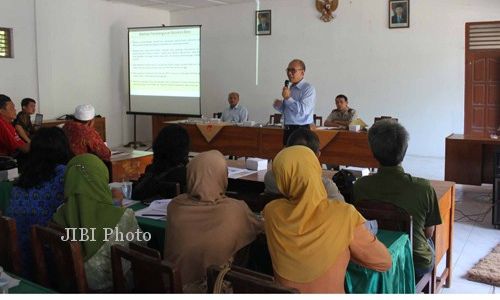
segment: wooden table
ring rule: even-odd
[[[199,152],[216,149],[226,155],[230,155],[252,157],[257,157],[271,159],[283,148],[283,129],[274,127],[245,127],[233,125],[226,126],[208,143],[195,124],[189,124],[177,121],[166,122],[169,123],[176,123],[184,127],[188,131],[190,138],[190,151]],[[378,167],[378,163],[373,156],[369,147],[367,133],[365,132],[355,132],[340,130],[334,138],[321,149],[320,161],[324,163],[353,166],[374,168]]]
[[[94,127],[101,137],[102,137],[103,141],[106,141],[106,135],[105,118],[103,117],[96,117],[94,120]],[[51,127],[58,126],[67,122],[69,121],[67,120],[44,120],[42,123],[42,127]]]
[[[136,180],[144,173],[147,166],[152,163],[153,157],[153,152],[145,151],[134,150],[129,152],[122,152],[111,156],[112,174],[112,181],[117,182],[123,181]]]
[[[448,288],[451,286],[452,270],[452,256],[453,234],[455,203],[455,182],[430,180],[431,184],[435,190],[439,203],[440,212],[442,220],[442,224],[437,226],[434,234],[433,239],[435,246],[435,264],[432,276],[433,285],[432,286],[433,293],[438,293],[443,286]],[[446,258],[445,268],[441,274],[437,274],[437,267],[445,255]]]
[[[455,202],[455,182],[431,180],[430,183],[436,192],[439,203],[442,224],[437,226],[433,238],[435,246],[435,265],[432,276],[432,287],[433,293],[438,293],[441,287],[451,287],[452,267],[452,255],[453,233]],[[263,182],[265,174],[268,170],[263,170],[250,175],[236,179],[245,186],[245,189],[249,189],[248,185],[254,182],[253,188],[256,193],[263,192],[264,186]],[[244,168],[244,161],[233,161],[229,160],[228,165],[234,167]],[[446,259],[445,268],[441,274],[437,274],[437,267],[444,257]],[[333,171],[323,170],[324,175],[330,177],[333,175]],[[233,184],[234,187],[234,179]]]
[[[495,149],[500,147],[500,140],[496,139],[492,139],[488,136],[481,136],[457,134],[452,134],[446,138],[445,163],[445,180],[452,181],[462,184],[480,185],[483,183],[493,183],[494,171],[493,164]]]

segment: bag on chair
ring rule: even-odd
[[[332,179],[337,186],[340,192],[344,197],[346,203],[352,203],[353,199],[353,186],[356,179],[352,172],[345,170],[341,170],[334,174],[332,178]]]

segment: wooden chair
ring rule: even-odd
[[[222,112],[215,112],[217,113],[213,113],[213,118],[219,118],[220,119],[222,115]]]
[[[375,117],[374,119],[374,123],[378,122],[378,121],[386,119],[390,119],[395,121],[398,122],[398,119],[396,118],[390,117],[392,116],[382,116],[378,117]]]
[[[271,114],[269,120],[269,124],[277,124],[281,122],[281,119],[282,115],[280,114]]]
[[[14,219],[4,216],[0,215],[0,266],[4,267],[6,271],[13,273],[17,275],[22,275],[22,268],[20,252],[17,236],[17,232],[16,223]]]
[[[318,126],[323,126],[323,121],[322,116],[317,116],[315,113],[313,116],[314,123],[317,127]],[[319,121],[319,125],[317,123],[317,121]]]
[[[407,213],[406,211],[391,203],[387,202],[371,200],[359,200],[353,204],[366,220],[377,220],[378,228],[388,230],[406,232],[409,236],[411,244],[413,243],[412,233],[413,231],[412,216]]]
[[[232,266],[230,270],[225,275],[223,279],[226,281],[230,282],[233,293],[244,294],[249,293],[253,294],[260,293],[268,293],[266,294],[277,293],[283,294],[290,293],[299,293],[296,289],[284,287],[274,282],[273,277],[236,266]],[[213,265],[208,267],[207,272],[207,292],[210,293],[214,292],[214,288],[217,278],[223,267]]]
[[[130,261],[134,287],[132,292],[137,293],[182,293],[182,286],[180,272],[174,267],[167,262],[160,259],[160,253],[153,249],[148,249],[144,247],[136,244],[128,248],[118,245],[111,246],[111,257],[114,291],[115,293],[125,293],[130,292],[126,286],[126,280],[123,272],[122,259]]]
[[[387,202],[372,200],[359,200],[353,204],[366,220],[377,220],[378,228],[381,229],[406,232],[409,236],[411,245],[413,250],[413,223],[412,216],[407,212],[401,208],[391,203]],[[416,284],[416,293],[432,293],[432,271],[423,276]]]
[[[32,244],[36,273],[36,279],[38,283],[48,288],[65,293],[88,293],[89,289],[87,283],[80,243],[75,241],[62,241],[61,238],[65,235],[60,231],[38,225],[33,225],[31,231]],[[49,270],[51,271],[49,277]]]

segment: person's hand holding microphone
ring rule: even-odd
[[[289,88],[289,84],[290,82],[289,80],[285,80],[285,83],[283,88],[282,93],[283,100],[287,100],[291,96],[291,92]]]
[[[283,103],[283,101],[289,98],[290,98],[291,94],[290,90],[288,86],[289,86],[289,80],[285,80],[284,86],[282,90],[282,94],[283,100],[277,99],[274,102],[274,106],[277,107],[281,107],[281,106]]]

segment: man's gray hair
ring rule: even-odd
[[[409,134],[405,128],[395,120],[380,120],[371,127],[368,132],[368,138],[371,149],[374,156],[377,159],[381,166],[398,166],[403,160],[408,146]]]

